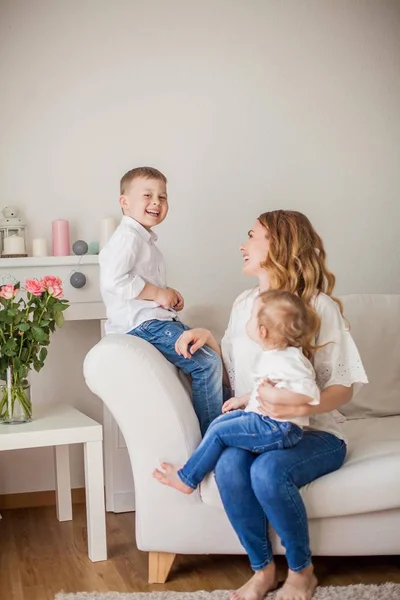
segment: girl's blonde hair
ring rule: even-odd
[[[261,293],[257,299],[259,305],[257,316],[258,325],[265,327],[268,332],[268,337],[275,343],[276,347],[282,349],[290,346],[300,348],[302,348],[303,352],[307,358],[311,358],[313,353],[317,348],[314,343],[317,332],[320,324],[319,319],[316,313],[308,308],[304,302],[295,294],[282,290],[271,290],[266,292]]]
[[[258,219],[267,231],[269,242],[268,256],[262,266],[268,271],[270,289],[277,289],[291,292],[303,300],[309,311],[315,315],[319,322],[311,303],[316,294],[321,292],[326,294],[336,301],[342,313],[342,303],[332,295],[335,283],[335,276],[326,267],[326,252],[321,238],[316,232],[308,218],[301,213],[296,211],[277,210],[261,214]]]

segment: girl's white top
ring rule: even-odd
[[[310,397],[309,404],[315,405],[320,403],[320,392],[315,379],[315,373],[312,364],[304,355],[300,348],[290,347],[283,349],[277,349],[261,350],[256,362],[255,368],[253,372],[253,379],[252,390],[249,402],[245,410],[249,412],[256,412],[262,414],[260,408],[257,398],[259,385],[263,379],[268,379],[275,384],[276,388],[282,388]],[[309,417],[297,417],[289,420],[301,427],[305,427],[309,425]]]
[[[314,353],[312,362],[316,375],[316,382],[321,391],[330,386],[334,385],[353,386],[353,397],[364,383],[368,381],[359,353],[345,321],[336,302],[325,294],[321,293],[315,297],[313,305],[321,320],[321,326],[315,341],[317,345],[325,345]],[[246,335],[246,324],[250,318],[253,304],[260,291],[256,288],[242,293],[236,300],[233,306],[229,323],[221,344],[224,363],[228,373],[231,387],[237,397],[251,392],[254,381],[254,366],[259,356],[263,352],[259,345],[254,342]],[[309,416],[309,428],[329,432],[344,440],[345,438],[342,431],[334,416],[335,412]]]

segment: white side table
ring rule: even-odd
[[[11,425],[0,424],[0,451],[54,446],[55,461],[57,517],[59,521],[65,521],[72,520],[72,512],[71,489],[69,455],[69,444],[84,443],[86,502],[88,541],[88,555],[93,562],[107,559],[104,492],[103,455],[102,443],[103,435],[102,426],[73,407],[66,405],[57,405],[35,411],[33,421],[25,424]]]

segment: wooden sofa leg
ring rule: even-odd
[[[176,555],[172,553],[158,552],[149,552],[149,583],[154,584],[156,583],[161,584],[165,583],[167,579]]]

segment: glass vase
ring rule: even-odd
[[[10,365],[7,370],[7,380],[0,385],[0,423],[7,424],[16,424],[28,422],[32,420],[32,407],[30,390],[30,386],[25,378],[21,381]]]

